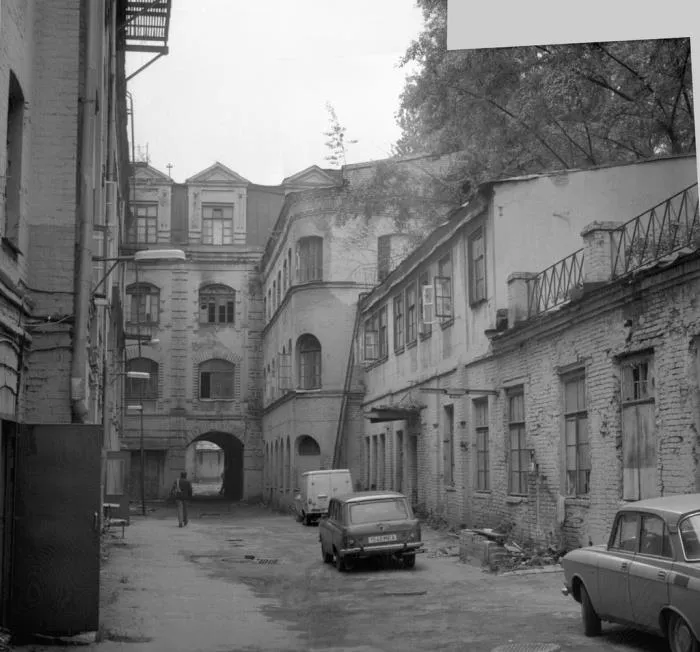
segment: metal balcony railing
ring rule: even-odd
[[[700,245],[700,221],[698,213],[698,184],[696,183],[678,193],[627,222],[612,232],[612,278],[618,278],[670,254],[685,248],[697,249]]]
[[[562,304],[570,299],[572,290],[583,286],[583,266],[584,250],[580,249],[537,274],[534,278],[528,281],[528,316],[532,317]]]

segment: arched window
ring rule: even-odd
[[[323,262],[323,238],[316,236],[302,238],[297,242],[296,249],[296,275],[297,281],[301,283],[322,280]]]
[[[306,334],[299,337],[298,376],[298,384],[301,389],[313,389],[321,387],[321,346],[317,338],[310,334]]]
[[[127,372],[145,372],[149,374],[148,380],[137,378],[126,378],[125,393],[126,399],[130,401],[138,401],[142,399],[150,400],[154,400],[158,398],[158,379],[159,367],[158,363],[153,360],[146,358],[135,358],[128,361],[126,367]]]
[[[279,293],[278,295],[276,281],[273,281],[272,288],[272,296],[274,305],[273,308],[276,309],[278,305],[279,297]]]
[[[212,359],[199,364],[199,395],[200,399],[226,400],[234,398],[235,365],[225,360],[217,359]]]
[[[320,455],[320,448],[315,439],[307,435],[301,435],[299,438],[297,443],[298,455],[303,456],[307,456]]]
[[[133,324],[157,324],[159,321],[159,303],[160,293],[157,286],[147,283],[141,283],[128,286],[126,292],[128,298],[129,314],[128,321]]]
[[[219,284],[203,286],[199,292],[200,318],[200,323],[207,323],[232,324],[235,320],[235,290],[225,285]]]
[[[276,300],[278,306],[281,303],[282,287],[282,280],[281,271],[278,271],[277,278],[277,298]]]
[[[292,267],[292,252],[291,248],[289,248],[287,254],[288,271],[289,275],[289,285],[291,286],[293,276]]]

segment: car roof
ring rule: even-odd
[[[337,497],[336,500],[347,503],[354,502],[360,502],[374,500],[384,498],[405,498],[405,495],[395,491],[373,490],[371,491],[362,491],[345,494]]]
[[[629,503],[621,507],[619,511],[642,511],[654,513],[664,518],[676,520],[683,515],[700,510],[700,493],[669,495],[662,497],[646,499]]]

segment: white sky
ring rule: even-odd
[[[398,67],[399,60],[422,27],[422,15],[413,0],[173,0],[169,41],[170,51],[127,83],[134,100],[135,145],[148,148],[151,165],[167,173],[166,165],[172,163],[172,178],[179,183],[218,160],[254,183],[274,184],[314,163],[328,168],[325,132],[330,124],[325,102],[333,104],[341,124],[347,128],[347,138],[360,141],[348,147],[348,163],[387,157],[400,132],[394,120],[407,71]],[[131,53],[127,60],[127,76],[153,56]]]

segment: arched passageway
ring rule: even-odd
[[[244,445],[235,435],[217,431],[211,431],[198,436],[189,445],[188,450],[195,447],[197,442],[206,441],[217,445],[223,451],[223,467],[222,496],[230,500],[239,500],[243,499],[244,481]]]

